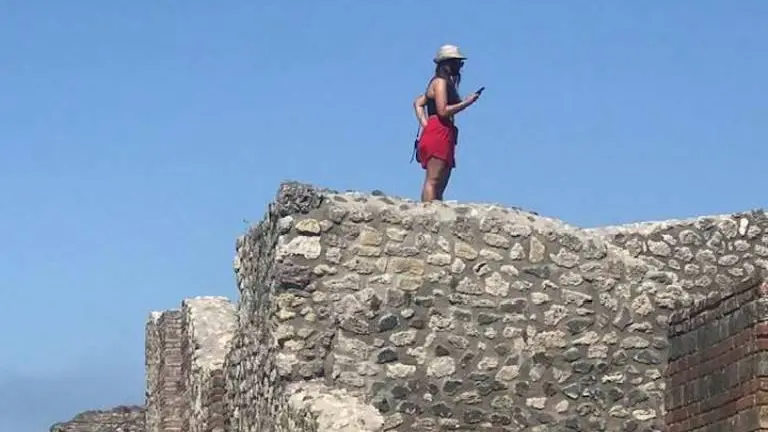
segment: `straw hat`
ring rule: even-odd
[[[438,49],[437,53],[433,60],[436,63],[446,60],[452,59],[456,59],[465,60],[467,57],[462,54],[457,46],[448,44],[442,46]]]

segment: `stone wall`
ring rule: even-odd
[[[180,310],[153,313],[147,325],[147,372],[146,427],[148,432],[242,432],[466,430],[519,431],[662,431],[667,417],[679,429],[698,413],[687,398],[667,414],[665,390],[690,392],[673,373],[669,389],[664,379],[670,349],[667,331],[673,311],[690,307],[712,292],[733,287],[768,267],[768,217],[762,212],[584,229],[522,210],[482,204],[422,203],[375,194],[340,193],[295,183],[283,183],[261,221],[237,240],[234,266],[240,297],[236,308],[223,298],[201,297],[184,300]],[[673,343],[690,340],[680,333],[672,333]]]
[[[751,275],[757,269],[768,269],[768,216],[763,210],[730,215],[706,216],[691,219],[656,222],[647,222],[614,227],[599,228],[588,231],[605,236],[608,240],[625,249],[630,255],[641,258],[654,267],[674,274],[673,282],[691,296],[687,301],[701,298],[713,289],[730,286]]]
[[[224,432],[227,415],[225,407],[225,381],[224,358],[236,324],[234,306],[225,297],[196,297],[182,301],[181,315],[182,357],[183,395],[182,428],[183,432]]]
[[[313,209],[322,204],[322,198],[307,187],[299,185],[285,185],[281,189],[276,202],[271,204],[264,220],[237,241],[237,252],[234,264],[240,296],[238,308],[238,325],[227,359],[227,383],[228,431],[318,431],[361,432],[379,430],[383,421],[377,410],[344,390],[330,387],[331,382],[316,379],[324,376],[324,354],[332,342],[333,332],[313,329],[311,323],[299,331],[303,338],[300,346],[288,344],[303,352],[301,371],[303,379],[285,383],[277,368],[282,364],[283,354],[279,351],[284,344],[274,315],[285,302],[298,304],[300,300],[293,297],[290,291],[303,287],[311,276],[305,267],[279,266],[283,259],[276,254],[280,238],[292,228],[288,223],[289,215]]]
[[[120,406],[107,410],[97,410],[87,411],[79,414],[69,421],[55,424],[50,428],[50,432],[146,432],[144,408],[139,406]]]
[[[264,221],[239,240],[235,266],[241,291],[240,324],[228,362],[228,391],[233,410],[231,431],[258,431],[290,407],[291,396],[307,382],[344,391],[351,397],[378,410],[382,415],[359,416],[357,430],[432,430],[465,428],[503,430],[659,430],[663,423],[663,370],[666,353],[666,321],[657,319],[656,311],[674,308],[672,300],[681,293],[672,273],[658,271],[597,235],[532,213],[486,205],[418,204],[407,200],[317,190],[304,185],[284,184]]]
[[[181,335],[182,317],[181,312],[177,310],[171,310],[162,312],[152,312],[146,326],[145,348],[146,382],[147,432],[182,432],[183,395]]]
[[[721,291],[714,291],[704,299],[697,300],[694,306],[673,314],[669,329],[670,346],[669,364],[666,375],[667,385],[666,399],[668,432],[768,431],[768,362],[768,285],[760,274],[754,274],[740,283]]]
[[[146,414],[147,432],[224,432],[226,414],[225,395],[224,358],[236,324],[234,306],[225,297],[195,297],[182,300],[181,310],[171,310],[160,312],[152,312],[146,328]]]

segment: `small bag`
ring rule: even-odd
[[[419,134],[421,126],[420,123],[417,129],[416,135],[415,137],[413,150],[410,162],[408,163],[412,163],[415,159],[418,163],[422,163],[421,162],[418,156],[418,152]]]

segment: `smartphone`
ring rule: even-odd
[[[478,90],[476,92],[479,96],[484,90],[485,88],[484,86],[482,87]]]

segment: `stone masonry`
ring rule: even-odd
[[[235,309],[225,297],[198,297],[185,300],[182,305],[182,353],[183,359],[182,368],[184,395],[183,399],[182,428],[183,432],[224,432],[227,414],[224,406],[226,388],[225,384],[224,357],[230,340],[234,334],[235,324]]]
[[[229,341],[234,333],[235,321],[235,308],[227,299],[222,297],[196,297],[183,300],[181,309],[151,314],[147,329],[146,343],[147,375],[147,432],[223,432],[226,414],[224,405],[225,380],[223,366],[224,357]]]
[[[55,424],[50,428],[51,432],[146,432],[144,407],[136,406],[120,406],[107,410],[93,410],[84,412],[79,414],[69,421]]]
[[[710,293],[741,286],[768,266],[768,219],[763,211],[691,219],[586,229],[522,210],[486,204],[422,203],[377,194],[341,193],[296,183],[283,183],[262,220],[237,240],[234,264],[240,299],[235,306],[222,298],[201,297],[183,300],[181,310],[152,313],[147,326],[147,372],[146,431],[256,432],[269,431],[427,431],[450,430],[527,431],[662,431],[675,414],[667,411],[676,375],[666,376],[671,342],[687,340],[669,328],[672,313],[696,308]]]
[[[680,310],[672,315],[669,331],[670,342],[669,363],[666,375],[668,384],[665,403],[667,411],[668,432],[710,432],[727,430],[743,432],[768,431],[768,417],[764,414],[768,409],[768,284],[763,279],[753,276],[729,289],[713,292],[706,298],[697,301],[693,307]]]
[[[145,349],[145,360],[147,380],[146,396],[147,418],[147,426],[148,432],[180,432],[182,423],[181,413],[183,404],[183,393],[181,369],[182,362],[181,339],[181,312],[174,310],[162,312],[153,312],[146,326]]]

